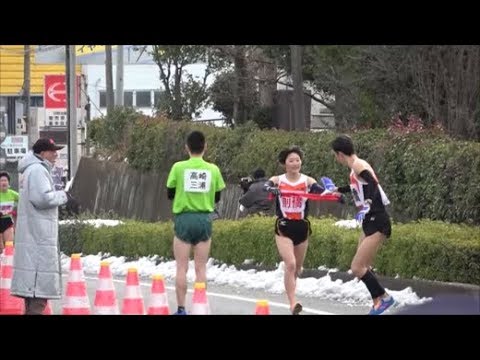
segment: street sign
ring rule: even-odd
[[[50,74],[44,76],[44,105],[46,110],[59,109],[63,109],[65,112],[67,107],[66,90],[66,80],[64,74]],[[76,107],[79,107],[80,103],[80,93],[81,77],[77,75],[76,80],[75,92],[76,94]]]
[[[45,91],[44,95],[45,103],[45,109],[51,109],[66,108],[66,88],[65,75],[45,75],[44,86],[45,84]]]
[[[6,156],[8,160],[17,159],[23,158],[27,153],[28,151],[28,136],[24,135],[20,136],[14,136],[8,135],[5,139],[0,146],[5,150]]]
[[[44,81],[44,97],[45,119],[45,123],[50,127],[68,127],[67,110],[66,87],[65,74],[50,74],[45,76]],[[76,80],[75,94],[76,92],[76,107],[79,108],[80,104],[80,95],[81,77],[77,75]]]
[[[62,128],[67,127],[67,113],[66,109],[45,109],[45,125],[49,127],[60,127]]]

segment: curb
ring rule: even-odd
[[[434,297],[443,294],[462,294],[471,295],[476,297],[480,296],[480,286],[472,284],[454,283],[428,280],[418,279],[411,279],[395,278],[379,275],[377,275],[382,285],[391,290],[399,291],[409,287],[420,297]],[[340,279],[344,282],[350,281],[354,279],[354,276],[346,272],[338,271],[333,272],[327,270],[309,269],[305,269],[299,278],[305,278],[312,277],[317,279],[329,275],[333,281]],[[244,264],[236,267],[240,270],[249,270],[254,269],[258,271],[269,270],[267,271],[275,270],[275,268]]]

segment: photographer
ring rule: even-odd
[[[251,177],[243,178],[240,181],[240,187],[243,189],[244,193],[239,200],[240,206],[240,210],[248,215],[257,213],[262,214],[268,214],[271,210],[272,204],[272,200],[269,200],[269,194],[263,189],[265,184],[268,179],[265,176],[265,170],[258,168],[260,169],[255,170]]]

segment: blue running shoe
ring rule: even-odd
[[[187,315],[187,312],[186,311],[182,309],[183,310],[178,310],[172,315]]]
[[[385,312],[388,308],[392,306],[395,302],[394,298],[391,296],[387,296],[389,297],[383,298],[381,299],[377,306],[372,307],[371,311],[370,309],[369,315],[380,315]]]

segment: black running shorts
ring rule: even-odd
[[[385,212],[378,213],[373,214],[367,213],[362,223],[362,228],[365,236],[369,236],[375,234],[373,233],[379,232],[383,234],[388,238],[390,237],[392,232],[391,225],[390,216]]]
[[[291,220],[283,218],[277,218],[275,225],[275,234],[289,238],[290,238],[295,246],[300,244],[307,240],[309,235],[311,235],[311,227],[310,223],[308,219],[296,220]]]

